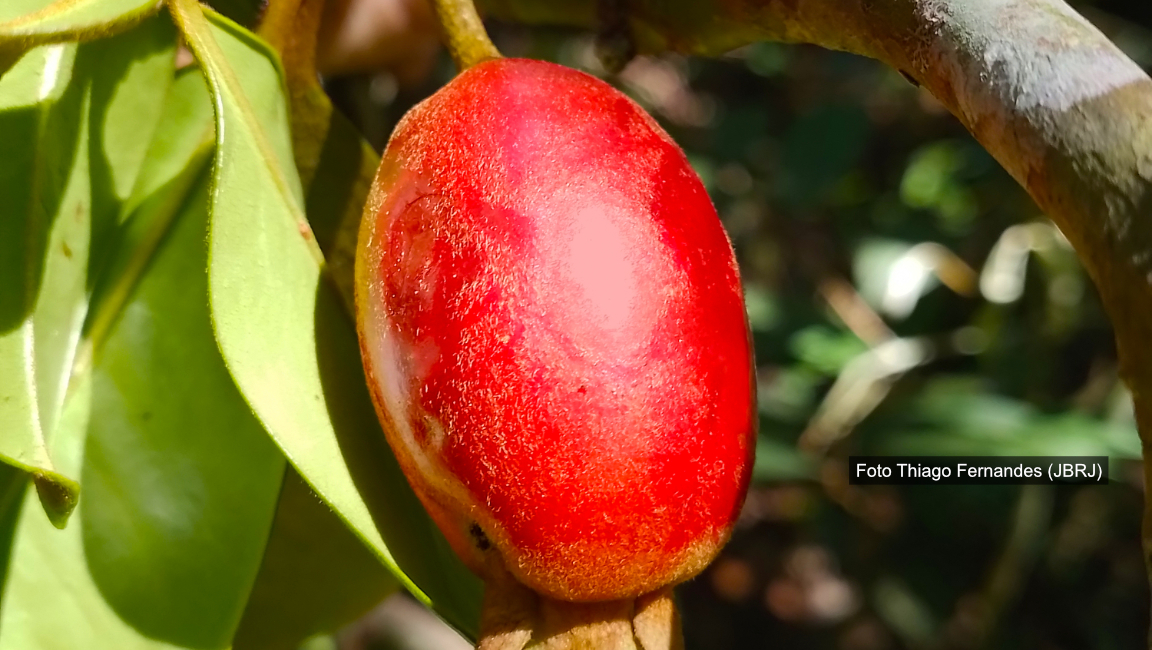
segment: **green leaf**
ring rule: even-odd
[[[237,627],[265,550],[285,463],[238,393],[216,349],[207,307],[206,253],[203,236],[207,225],[208,192],[206,178],[174,225],[103,346],[93,374],[92,418],[83,469],[87,508],[82,524],[86,555],[92,577],[117,615],[148,636],[190,648],[227,647]]]
[[[252,408],[304,479],[351,527],[417,597],[434,606],[452,624],[474,635],[478,618],[480,585],[448,548],[412,494],[387,447],[367,393],[355,333],[329,280],[323,274],[323,260],[304,218],[299,180],[293,172],[282,80],[273,55],[249,33],[217,16],[209,25],[198,4],[190,0],[176,0],[172,12],[209,79],[217,105],[218,143],[210,238],[210,294],[217,339],[228,367]]]
[[[11,48],[26,50],[39,45],[74,40],[89,40],[110,36],[127,30],[137,25],[158,10],[162,4],[160,0],[57,0],[50,2],[43,0],[5,0],[0,6],[0,49]],[[0,75],[7,68],[0,64]]]
[[[297,647],[303,640],[320,633],[331,632],[356,619],[397,589],[397,581],[367,548],[292,469],[286,475],[273,528],[258,578],[234,642],[235,650],[267,650]]]
[[[208,315],[205,243],[208,197],[206,177],[177,220],[107,339],[93,372],[71,398],[59,431],[61,466],[82,474],[87,489],[72,526],[62,532],[52,531],[42,517],[30,517],[27,503],[17,527],[0,614],[0,650],[38,648],[225,648],[235,632],[263,556],[285,463],[235,389],[216,348]],[[90,421],[84,410],[91,403]]]
[[[160,121],[166,127],[156,131],[146,153],[130,195],[122,209],[121,216],[130,217],[139,205],[175,179],[183,175],[190,160],[213,150],[215,135],[211,97],[201,72],[192,65],[177,71],[168,91]]]
[[[62,531],[54,529],[37,511],[34,494],[29,493],[19,508],[15,508],[14,527],[0,606],[0,650],[62,650],[76,648],[99,650],[169,650],[172,646],[143,636],[120,618],[107,604],[86,563],[82,526],[73,525]],[[83,457],[91,382],[86,379],[80,383],[62,416],[57,451],[61,467],[79,473]],[[97,507],[87,498],[75,511],[74,520],[82,521],[87,510]]]
[[[11,536],[3,587],[3,598],[0,602],[0,650],[51,650],[75,648],[130,650],[150,650],[171,647],[145,638],[121,620],[106,604],[86,565],[81,526],[73,525],[62,531],[55,529],[38,511],[35,494],[28,490],[19,507],[11,508],[5,519],[11,518],[14,528]],[[87,406],[91,383],[85,379],[79,384],[62,415],[56,449],[58,462],[65,471],[80,473],[88,417]],[[75,512],[74,519],[82,521],[86,510],[95,506],[87,499]]]
[[[83,45],[77,62],[92,79],[92,91],[90,165],[92,179],[94,231],[99,235],[109,233],[127,216],[122,210],[131,195],[165,107],[165,99],[175,71],[176,31],[168,16],[156,16],[124,35]],[[93,250],[102,250],[101,242],[94,242]],[[177,122],[169,122],[167,128],[184,125]]]
[[[311,166],[311,181],[307,187],[306,214],[317,241],[326,258],[327,266],[349,313],[354,313],[354,273],[356,238],[364,205],[379,163],[379,157],[345,117],[333,108],[321,88],[309,88],[306,96],[311,104],[309,113],[323,125],[323,139],[318,149],[316,158],[308,161]],[[300,157],[297,150],[297,167],[302,170]],[[303,138],[296,137],[298,144]]]
[[[0,265],[5,277],[23,279],[0,297],[0,374],[14,393],[0,407],[0,422],[10,423],[0,435],[0,455],[32,473],[47,510],[56,525],[63,525],[77,497],[75,484],[51,472],[50,438],[65,397],[89,303],[89,295],[116,226],[121,203],[128,198],[155,127],[174,65],[175,33],[170,23],[154,18],[126,35],[78,47],[61,45],[38,48],[0,81],[0,128],[11,135],[12,153],[0,161],[0,182],[14,217],[0,224]]]
[[[10,465],[0,463],[0,590],[5,583],[11,558],[12,543],[15,537],[16,525],[27,490],[29,479],[26,473]]]
[[[285,67],[285,83],[287,87],[294,162],[307,196],[305,213],[328,268],[349,313],[354,313],[354,275],[355,247],[361,214],[380,161],[379,156],[351,122],[335,109],[320,82],[316,69],[315,53],[324,0],[286,0],[269,6],[262,19],[258,33],[279,56]]]
[[[87,280],[91,206],[87,155],[89,102],[86,83],[70,83],[76,46],[59,45],[35,50],[0,80],[0,131],[5,137],[5,152],[0,157],[0,189],[4,194],[5,217],[0,219],[0,275],[6,282],[0,293],[0,459],[32,474],[46,512],[54,524],[62,528],[78,497],[78,485],[55,468],[51,450],[51,434],[63,402],[87,302]]]
[[[202,75],[197,69],[190,67],[177,72],[162,103],[162,128],[157,130],[144,158],[130,195],[120,210],[120,223],[108,255],[109,261],[93,294],[91,311],[85,329],[90,348],[99,348],[137,281],[146,268],[162,238],[199,176],[207,169],[214,143],[211,99]]]
[[[201,75],[195,70],[178,74],[175,82],[154,84],[168,99],[156,102],[164,124],[131,174],[123,177],[116,200],[131,186],[131,217],[117,235],[115,262],[108,274],[116,291],[99,291],[96,312],[104,315],[98,364],[92,374],[94,380],[73,391],[59,432],[63,466],[74,475],[81,473],[88,488],[73,525],[63,532],[51,531],[41,517],[31,519],[26,506],[7,565],[11,568],[0,608],[0,648],[119,648],[224,647],[230,644],[260,565],[285,464],[234,387],[216,348],[208,315],[205,234],[207,225],[207,162],[211,147],[211,103]],[[66,426],[67,414],[85,410],[92,382],[95,386],[95,415],[84,446],[85,424]],[[201,177],[196,201],[187,201],[197,176]]]

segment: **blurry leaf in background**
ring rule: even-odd
[[[974,196],[958,178],[959,174],[966,169],[970,146],[954,141],[945,141],[928,145],[915,153],[904,174],[900,187],[901,197],[908,206],[934,211],[942,231],[948,234],[963,234],[976,216],[979,207]]]
[[[817,478],[817,461],[799,451],[794,444],[786,444],[776,440],[762,436],[757,440],[755,461],[752,472],[753,481],[760,483],[767,482],[812,480]]]
[[[454,625],[474,635],[478,621],[480,583],[449,550],[411,492],[385,444],[365,384],[355,332],[331,284],[322,274],[322,258],[304,218],[302,191],[293,167],[282,81],[272,53],[252,35],[214,15],[208,23],[195,2],[183,1],[174,4],[177,21],[205,71],[218,107],[218,141],[210,236],[210,297],[217,340],[230,371],[253,410],[309,485],[330,505],[414,593],[430,602]]]
[[[815,405],[819,387],[828,380],[826,375],[803,365],[798,365],[780,369],[760,381],[757,393],[758,408],[761,415],[783,422],[802,423],[810,416]]]
[[[942,376],[930,382],[911,400],[885,412],[866,428],[871,432],[885,431],[869,445],[874,452],[895,455],[1097,455],[1138,460],[1141,456],[1139,438],[1132,423],[1112,422],[1072,411],[1055,414],[1044,414],[1028,403],[987,392],[979,378]]]
[[[867,350],[868,346],[851,332],[845,330],[835,331],[826,326],[818,325],[806,328],[796,333],[790,341],[790,347],[798,359],[811,368],[827,375],[835,376],[853,359]]]
[[[808,208],[818,204],[831,193],[835,185],[856,164],[869,136],[869,122],[862,108],[853,104],[824,104],[803,113],[790,127],[784,139],[782,156],[786,162],[778,180],[779,195],[789,204],[797,208]]]
[[[854,278],[860,294],[874,309],[896,320],[903,320],[912,314],[921,298],[942,282],[951,290],[963,296],[969,296],[975,293],[977,279],[975,271],[954,253],[940,244],[928,241],[915,244],[875,238],[867,238],[860,242],[853,258]]]
[[[746,283],[744,287],[744,296],[745,306],[751,329],[755,331],[770,331],[779,325],[782,319],[781,308],[773,294],[756,285]]]
[[[989,301],[995,303],[1010,303],[1019,300],[1024,292],[1029,257],[1035,253],[1048,262],[1058,273],[1067,273],[1081,268],[1070,245],[1057,228],[1048,221],[1043,221],[1018,224],[1005,229],[988,254],[980,279],[981,294]],[[1073,301],[1080,296],[1072,296]]]
[[[773,149],[780,145],[769,138],[770,117],[762,106],[755,104],[739,104],[726,107],[723,117],[710,131],[711,145],[707,150],[692,150],[692,156],[700,167],[717,168],[732,160],[749,160],[751,151],[766,144],[774,145]],[[712,183],[705,184],[715,198],[716,194]]]
[[[884,576],[876,581],[871,598],[879,614],[900,636],[905,642],[913,644],[930,644],[938,632],[939,622],[927,605],[909,586],[894,576]]]
[[[747,46],[745,54],[745,61],[749,70],[763,77],[773,77],[786,71],[794,55],[795,48],[784,44],[771,42],[762,42]]]
[[[914,245],[907,242],[870,237],[860,242],[852,258],[854,283],[860,295],[875,309],[899,318],[907,317],[921,296],[937,284],[935,278],[924,264],[906,264],[905,271],[900,279],[893,281],[894,270],[901,261],[909,259],[907,255]]]

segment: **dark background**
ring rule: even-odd
[[[668,56],[638,59],[611,81],[651,111],[686,151],[718,207],[742,266],[759,369],[760,438],[754,484],[732,542],[704,574],[679,589],[689,649],[769,648],[868,650],[911,648],[1146,648],[1150,603],[1140,544],[1142,483],[1129,397],[1119,381],[1110,327],[1092,286],[1067,243],[1022,190],[936,101],[892,70],[860,57],[808,47],[762,43],[710,60]],[[844,464],[848,454],[1108,455],[1115,480],[1108,486],[848,486]],[[332,97],[380,149],[406,109],[452,77],[453,66],[444,56],[418,87],[403,88],[387,73],[327,80]],[[601,75],[588,33],[492,23],[493,38],[506,55],[549,59]],[[1152,1],[1103,0],[1075,5],[1144,68],[1152,67]],[[383,637],[361,634],[344,647],[393,647]]]

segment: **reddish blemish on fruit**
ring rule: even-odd
[[[475,65],[405,116],[388,145],[364,219],[357,256],[357,310],[362,349],[378,414],[411,484],[458,553],[483,575],[500,566],[536,592],[560,600],[587,601],[633,598],[691,577],[708,563],[727,539],[747,488],[754,444],[754,408],[751,352],[735,258],[709,198],[681,151],[641,108],[610,86],[583,73],[539,61],[500,59]]]

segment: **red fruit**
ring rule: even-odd
[[[501,566],[526,586],[550,598],[577,602],[632,598],[689,578],[707,565],[727,539],[746,492],[753,453],[755,420],[750,345],[736,263],[714,208],[680,148],[637,105],[608,85],[583,73],[545,62],[501,58],[473,66],[408,114],[391,137],[366,210],[357,255],[357,308],[362,350],[377,411],[405,474],[457,553],[486,577]]]

